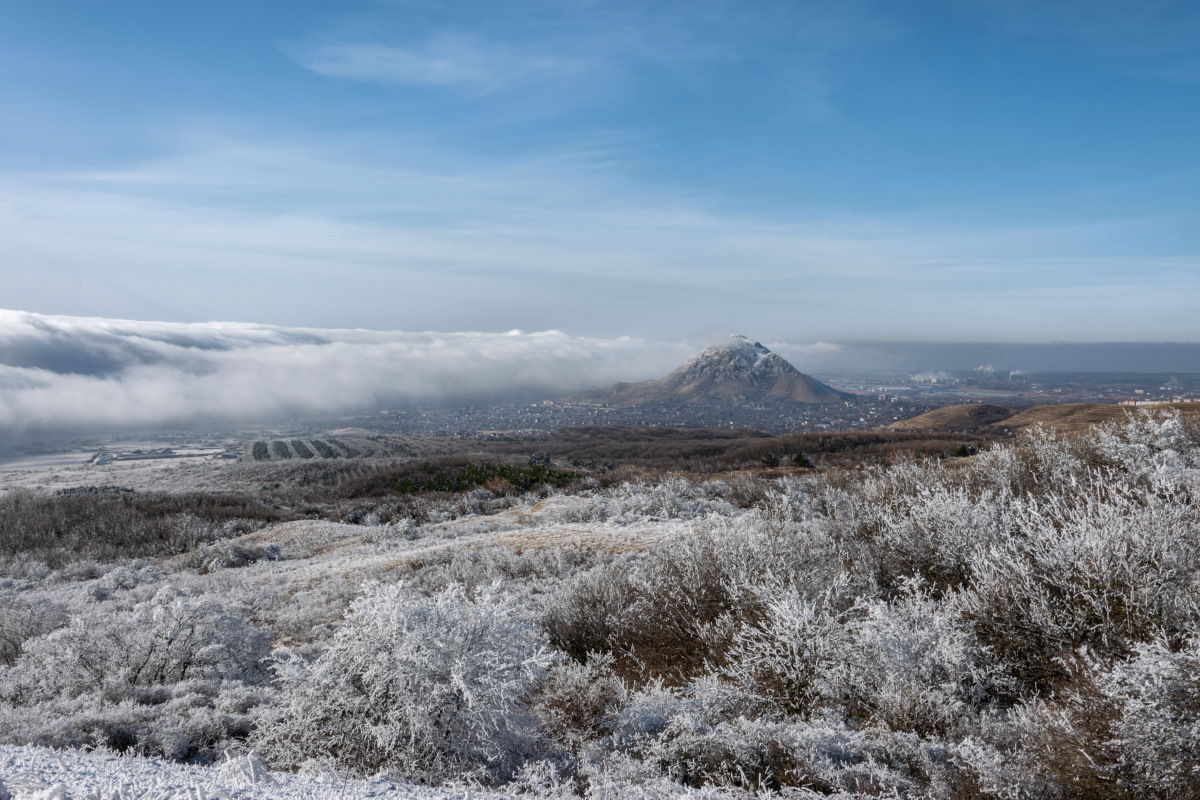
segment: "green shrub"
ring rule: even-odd
[[[277,458],[284,459],[289,459],[293,457],[287,443],[283,441],[277,441],[272,442],[272,447]]]
[[[267,443],[262,441],[256,441],[253,446],[253,457],[255,461],[269,460],[269,451]]]
[[[488,485],[495,485],[506,481],[516,492],[525,492],[545,486],[563,488],[580,477],[578,472],[556,469],[541,457],[536,457],[526,466],[484,463],[469,463],[454,472],[436,469],[427,462],[419,473],[398,479],[395,490],[402,494],[414,494],[422,491],[461,492]]]
[[[299,456],[306,459],[314,457],[314,453],[306,446],[302,440],[297,439],[295,440],[291,440],[292,447]]]

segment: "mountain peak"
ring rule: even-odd
[[[708,350],[721,350],[733,353],[743,360],[756,360],[773,353],[759,342],[739,334],[733,334],[723,342],[707,349]]]
[[[743,335],[733,335],[724,341],[701,351],[665,378],[634,384],[619,384],[609,389],[588,393],[585,398],[634,405],[649,403],[727,403],[758,402],[768,400],[810,403],[830,402],[842,398],[843,394],[798,371],[787,361],[758,342]]]
[[[799,374],[790,364],[757,341],[741,335],[733,335],[721,343],[707,348],[691,358],[675,371],[669,378],[677,377],[689,381],[708,377],[718,380],[733,380],[742,379],[755,382],[762,378],[791,372]]]

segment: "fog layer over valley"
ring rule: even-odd
[[[624,379],[653,377],[670,369],[692,352],[687,346],[624,338],[606,339],[571,336],[556,330],[537,333],[423,333],[304,329],[240,323],[161,323],[55,316],[0,310],[0,429],[47,428],[114,428],[205,420],[269,420],[288,413],[329,412],[375,406],[382,403],[429,402],[477,397],[555,396]]]

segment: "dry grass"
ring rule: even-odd
[[[1040,405],[1019,411],[988,404],[966,404],[942,407],[918,416],[889,425],[888,430],[901,431],[957,432],[978,436],[1006,436],[1028,430],[1039,425],[1066,433],[1082,432],[1098,424],[1122,421],[1137,410],[1124,406],[1102,403],[1068,403],[1052,405]],[[1187,417],[1200,418],[1200,404],[1170,404],[1151,408],[1156,411],[1176,409]]]
[[[1014,410],[995,405],[982,403],[974,403],[942,407],[918,416],[890,424],[886,429],[900,431],[974,432],[980,428],[1003,422],[1018,412]]]

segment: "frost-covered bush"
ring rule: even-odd
[[[177,759],[208,758],[227,740],[247,737],[260,706],[271,700],[270,692],[261,686],[268,678],[263,662],[269,651],[270,635],[212,600],[198,600],[166,587],[149,600],[127,611],[95,610],[74,616],[68,625],[27,641],[14,665],[0,670],[0,741],[61,746],[100,746],[138,751]]]
[[[713,785],[757,790],[801,787],[820,795],[849,794],[866,797],[923,796],[932,782],[949,782],[947,750],[939,741],[877,728],[858,729],[837,717],[820,715],[780,720],[761,715],[763,709],[752,699],[706,678],[685,691],[670,691],[656,685],[634,696],[619,719],[613,742],[617,762],[624,756],[655,766],[655,771],[692,786]]]
[[[21,652],[22,646],[28,641],[51,631],[66,624],[67,618],[64,608],[52,603],[30,603],[15,595],[0,595],[0,666],[11,665],[16,661]]]
[[[163,579],[166,573],[161,569],[149,564],[135,561],[129,564],[123,564],[107,571],[86,588],[88,596],[94,600],[102,601],[121,591],[126,591],[142,585],[155,583]]]
[[[580,661],[591,651],[614,652],[624,675],[660,676],[677,683],[704,673],[707,664],[721,662],[740,626],[761,616],[766,596],[759,586],[826,587],[839,571],[836,548],[819,527],[799,526],[783,530],[759,512],[709,520],[665,539],[642,558],[616,561],[567,582],[549,602],[543,623],[555,645]]]
[[[999,665],[995,664],[951,603],[939,603],[914,579],[895,600],[862,600],[853,611],[840,652],[833,658],[824,678],[831,702],[838,704],[847,718],[923,736],[944,736],[969,731],[976,715],[998,697],[1008,694],[1007,682]]]
[[[0,724],[4,742],[54,747],[104,748],[175,760],[209,763],[226,750],[238,747],[250,734],[263,711],[274,702],[273,694],[267,687],[247,685],[236,681],[189,681],[121,692],[114,691],[26,703],[14,707],[0,702]]]
[[[886,479],[892,485],[909,477],[926,478],[898,497],[882,491],[867,506],[864,523],[872,529],[870,542],[876,580],[885,588],[894,588],[916,574],[937,590],[959,587],[971,581],[973,557],[978,548],[1013,537],[1017,533],[1013,499],[988,488],[980,491],[939,482],[940,471],[902,463],[891,469]],[[863,490],[869,493],[874,487],[869,484]]]
[[[511,777],[525,760],[542,752],[541,738],[524,697],[553,661],[542,645],[540,631],[525,621],[510,598],[489,589],[471,598],[459,587],[451,587],[431,597],[414,596],[401,585],[374,585],[359,598],[329,648],[313,661],[281,652],[277,665],[284,703],[278,717],[262,727],[257,742],[263,753],[281,765],[296,767],[309,759],[327,757],[358,773],[369,774],[385,770],[397,776],[435,780],[469,776],[490,781]]]
[[[1143,491],[1110,485],[1105,498],[1027,505],[1021,509],[1020,535],[979,550],[972,564],[972,584],[961,594],[961,603],[985,643],[1013,666],[1015,676],[1034,685],[1043,685],[1064,676],[1058,658],[1084,645],[1114,656],[1126,655],[1134,643],[1151,640],[1161,632],[1177,643],[1195,631],[1200,620],[1200,599],[1196,592],[1200,570],[1200,516],[1195,505],[1163,501]]]
[[[263,660],[268,654],[271,636],[213,600],[192,598],[167,586],[150,600],[124,612],[100,611],[74,616],[68,626],[26,643],[25,651],[4,677],[4,693],[17,699],[47,700],[127,687],[150,687],[192,679],[234,680],[251,683],[265,680]]]
[[[202,544],[181,560],[181,566],[197,570],[202,574],[218,569],[237,568],[244,567],[262,560],[280,560],[279,548],[271,544],[259,545],[236,542],[225,539],[209,544]]]
[[[636,516],[656,517],[664,519],[691,519],[705,514],[705,508],[701,501],[703,494],[695,485],[681,477],[673,477],[654,484],[629,483],[623,484],[611,494],[617,517]]]
[[[1145,486],[1155,490],[1200,486],[1200,454],[1192,437],[1195,433],[1176,411],[1168,414],[1156,416],[1147,414],[1132,416],[1123,423],[1096,426],[1084,440],[1100,454],[1106,462],[1121,473],[1124,481]]]
[[[591,653],[612,653],[620,649],[633,622],[631,618],[637,590],[630,564],[620,561],[598,566],[577,575],[560,586],[549,602],[540,623],[555,647],[581,663],[585,662]]]
[[[629,687],[613,669],[613,657],[608,654],[592,653],[584,664],[566,658],[552,664],[532,689],[530,704],[539,724],[556,746],[577,756],[587,744],[611,732],[616,717],[629,698]]]
[[[785,589],[773,598],[766,598],[761,620],[743,626],[736,634],[721,674],[748,692],[766,699],[772,708],[783,714],[803,713],[811,709],[818,698],[831,692],[826,682],[846,644],[848,632],[845,622],[851,599],[847,597],[845,581],[839,581],[815,597],[795,587]]]
[[[1200,638],[1190,640],[1180,651],[1174,651],[1163,641],[1139,645],[1134,659],[1118,663],[1098,676],[1100,690],[1113,708],[1111,738],[1104,744],[1112,751],[1116,763],[1114,770],[1123,784],[1144,797],[1175,798],[1200,797]]]

